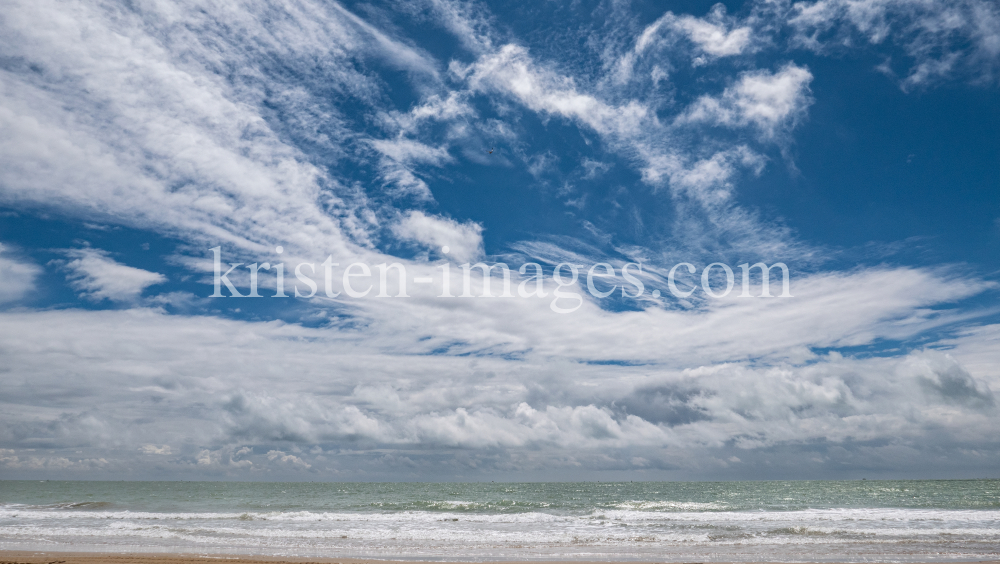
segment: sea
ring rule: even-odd
[[[344,483],[0,481],[0,549],[17,550],[192,553],[440,561],[557,560],[683,562],[744,561],[791,562],[931,562],[1000,560],[1000,480],[894,481],[856,481],[493,483]]]

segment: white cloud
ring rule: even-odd
[[[466,79],[471,90],[504,94],[545,117],[557,114],[601,135],[608,147],[633,162],[642,174],[642,180],[656,190],[667,182],[676,201],[675,245],[709,248],[739,248],[756,253],[764,249],[799,250],[788,242],[788,232],[760,224],[754,214],[733,205],[734,179],[742,169],[759,175],[768,160],[745,144],[719,139],[703,126],[747,127],[757,131],[757,141],[787,146],[787,134],[803,119],[811,102],[808,85],[813,75],[806,69],[790,63],[776,71],[747,71],[719,97],[704,96],[665,122],[651,109],[660,104],[659,112],[672,105],[652,95],[642,96],[642,91],[620,86],[594,89],[600,96],[578,87],[574,79],[545,64],[536,62],[523,47],[509,44],[482,56],[469,67],[454,63],[450,66],[455,76]],[[720,10],[701,22],[670,16],[659,23],[693,30],[709,23],[733,30],[740,28]],[[660,28],[652,25],[635,41],[638,52],[651,47]],[[709,241],[720,226],[726,226],[725,240]],[[727,40],[719,37],[720,44],[712,48],[723,52]]]
[[[714,207],[729,202],[733,186],[732,179],[737,173],[740,167],[748,168],[759,174],[762,170],[766,160],[745,146],[740,146],[730,150],[718,152],[710,157],[688,164],[676,158],[666,157],[648,157],[648,165],[642,171],[644,181],[654,185],[659,184],[664,177],[668,178],[671,187],[678,192],[687,194],[697,201],[708,207]]]
[[[953,443],[989,445],[996,420],[995,326],[966,331],[943,343],[951,357],[929,349],[897,357],[854,359],[814,351],[911,338],[968,321],[958,311],[938,307],[991,289],[989,284],[931,269],[875,268],[839,273],[794,274],[793,299],[692,300],[676,311],[643,301],[644,311],[609,312],[590,300],[569,317],[551,313],[550,299],[434,300],[412,288],[413,299],[340,301],[327,327],[164,314],[158,311],[26,311],[0,314],[0,346],[6,369],[33,379],[0,379],[0,446],[104,449],[132,456],[170,454],[169,464],[222,473],[291,468],[335,472],[314,453],[294,449],[300,443],[353,451],[374,465],[388,448],[409,448],[437,462],[453,448],[513,453],[542,470],[598,460],[654,468],[676,459],[693,469],[716,454],[751,465],[759,449],[831,442],[878,441],[920,449],[950,448]],[[802,255],[786,232],[765,239],[760,222],[731,202],[739,171],[760,172],[766,160],[750,146],[713,137],[705,125],[753,128],[761,142],[781,141],[809,109],[811,72],[802,66],[746,71],[718,96],[705,96],[681,110],[645,84],[617,87],[530,55],[526,47],[494,40],[486,12],[444,1],[431,2],[441,20],[478,58],[449,68],[468,90],[455,92],[437,82],[437,63],[335,4],[303,2],[276,7],[282,17],[261,20],[256,5],[188,4],[145,4],[114,18],[100,3],[40,1],[10,3],[0,30],[1,50],[36,70],[21,72],[13,65],[0,75],[0,198],[11,205],[60,210],[79,218],[130,224],[191,242],[227,245],[226,252],[271,253],[275,243],[285,244],[287,261],[316,254],[383,260],[363,247],[378,227],[432,250],[448,245],[454,262],[473,261],[483,254],[482,226],[421,212],[371,208],[360,187],[336,176],[336,159],[375,168],[391,183],[430,197],[417,167],[454,164],[450,143],[474,131],[499,131],[517,151],[517,103],[542,117],[572,120],[590,144],[594,132],[655,187],[668,182],[679,219],[679,237],[692,237],[686,252],[705,257],[701,236],[715,236],[730,254]],[[685,44],[693,65],[757,50],[759,29],[716,10],[704,18],[667,15],[636,38],[627,71],[643,57],[663,74],[670,69],[653,48]],[[95,299],[134,299],[163,276],[120,264],[101,251],[82,248],[67,265],[75,288]],[[420,100],[403,112],[385,106],[379,81],[359,68],[372,56],[410,73]],[[254,57],[263,53],[308,74],[324,85],[323,96],[264,72]],[[97,468],[59,452],[45,459],[10,449],[1,459],[11,468]],[[983,12],[975,39],[985,57],[995,45],[990,5],[967,3]],[[926,82],[963,62],[927,56],[914,82]],[[472,124],[472,101],[484,93],[503,119]],[[347,97],[366,108],[353,117],[323,105],[323,97]],[[286,140],[300,133],[334,157],[326,161]],[[354,117],[381,123],[384,139],[350,129]],[[214,31],[210,45],[198,32],[206,21],[232,21],[232,31]],[[872,39],[887,37],[877,15],[857,17]],[[263,106],[291,108],[302,121],[284,125]],[[666,293],[656,260],[649,260],[646,282]],[[9,296],[30,292],[31,267],[22,265],[21,284]],[[409,270],[438,274],[433,264],[403,261]],[[595,178],[605,165],[584,159],[585,177]],[[792,23],[802,30],[821,25],[818,17]],[[633,255],[658,257],[656,249],[635,248]],[[573,254],[551,244],[549,258]],[[226,78],[230,68],[246,69],[246,77]],[[545,246],[529,240],[518,248],[538,251]]]
[[[106,299],[118,302],[131,302],[137,300],[147,287],[168,281],[164,275],[125,265],[117,262],[106,252],[98,249],[85,248],[65,251],[71,260],[63,267],[70,272],[67,276],[72,288],[88,299],[99,301]]]
[[[678,118],[679,124],[704,122],[732,127],[754,126],[763,138],[772,139],[795,126],[812,102],[808,86],[813,77],[806,68],[788,64],[777,72],[757,71],[743,73],[735,84],[725,90],[721,97],[703,96]]]
[[[39,266],[10,256],[10,250],[0,243],[0,304],[19,301],[31,293],[35,286],[35,279],[41,274],[42,270]]]
[[[457,262],[475,261],[483,252],[482,227],[474,223],[460,223],[451,219],[428,215],[419,211],[411,211],[401,218],[393,227],[394,233],[402,239],[414,241],[440,252],[441,247],[446,246],[450,248],[450,257]]]
[[[969,372],[978,378],[993,382],[994,388],[1000,390],[1000,385],[997,381],[998,374],[996,367],[995,351],[1000,350],[1000,324],[985,325],[966,327],[956,333],[954,337],[942,340],[939,345],[947,350],[955,357],[961,359],[963,366],[967,368]]]
[[[162,445],[146,444],[140,446],[139,449],[143,454],[160,455],[169,455],[173,452],[169,445]]]
[[[426,183],[415,174],[413,169],[415,164],[429,164],[435,166],[441,166],[453,160],[445,147],[432,147],[413,140],[400,137],[392,140],[371,140],[370,144],[382,157],[380,165],[381,175],[387,182],[395,187],[394,191],[401,195],[410,195],[427,200],[433,200],[432,194]]]
[[[714,214],[730,216],[722,221],[749,223],[748,216],[732,212],[722,204],[728,200],[733,186],[730,180],[740,165],[759,173],[765,160],[744,145],[718,151],[706,159],[697,157],[700,147],[686,148],[676,142],[675,132],[656,118],[642,102],[632,100],[616,105],[606,103],[594,96],[579,92],[572,80],[553,71],[539,67],[522,47],[507,44],[496,53],[485,55],[468,68],[452,64],[453,72],[467,79],[471,88],[478,90],[495,90],[514,97],[530,109],[545,114],[556,114],[576,121],[602,135],[611,146],[639,162],[643,180],[656,187],[666,178],[670,179],[676,195],[689,194],[697,204],[711,206]],[[748,72],[719,99],[704,97],[677,120],[678,124],[725,120],[728,124],[757,127],[762,139],[776,137],[778,132],[790,129],[803,114],[809,102],[807,83],[812,77],[807,70],[789,64],[777,73]],[[687,231],[678,229],[679,238]],[[537,174],[537,166],[528,169]]]
[[[648,49],[657,41],[657,35],[664,31],[668,34],[680,34],[693,43],[702,53],[716,57],[739,55],[751,46],[751,28],[746,26],[737,26],[733,20],[727,21],[725,7],[721,4],[717,4],[705,19],[687,15],[677,16],[668,11],[658,20],[646,28],[636,41],[635,52],[639,54]]]
[[[350,57],[379,52],[427,77],[433,74],[417,55],[406,55],[399,44],[375,35],[339,7],[308,2],[284,6],[282,17],[257,18],[259,6],[204,5],[207,14],[189,5],[144,4],[121,18],[93,2],[15,2],[6,8],[1,39],[4,52],[44,71],[38,73],[4,70],[0,84],[0,124],[9,133],[0,139],[0,198],[8,204],[60,209],[79,217],[167,232],[213,245],[224,243],[250,250],[270,247],[275,243],[324,249],[345,256],[354,251],[347,235],[365,229],[364,211],[344,201],[351,193],[285,141],[259,111],[265,89],[279,92],[269,102],[299,104],[300,91],[256,70],[232,83],[216,70],[221,67],[253,69],[256,50],[293,62],[302,58],[319,62],[326,86],[363,98],[372,95],[371,79],[353,69]],[[208,37],[197,32],[207,24],[202,19],[231,22],[226,35]],[[338,128],[339,120],[317,117],[308,127],[330,127],[346,140],[351,133]]]
[[[165,232],[211,247],[221,243],[243,254],[267,252],[279,243],[290,251],[320,250],[345,259],[365,253],[378,229],[397,213],[388,204],[378,209],[353,180],[338,179],[334,170],[286,142],[287,134],[303,135],[337,159],[361,159],[364,166],[375,165],[385,186],[400,196],[433,199],[419,167],[453,164],[449,143],[468,138],[479,126],[464,122],[476,114],[468,100],[477,92],[503,92],[539,114],[567,117],[600,134],[627,157],[644,159],[641,169],[658,159],[676,159],[678,171],[692,169],[703,159],[676,145],[668,128],[661,127],[646,101],[597,95],[550,65],[535,62],[525,48],[510,44],[493,51],[488,20],[457,4],[438,2],[433,9],[446,11],[454,29],[476,30],[479,59],[470,66],[451,65],[455,76],[465,77],[470,91],[454,91],[435,83],[435,66],[422,51],[409,48],[339,7],[307,2],[288,7],[266,27],[260,25],[255,6],[210,8],[210,19],[234,21],[233,29],[209,43],[197,32],[206,24],[195,9],[146,4],[132,17],[117,22],[95,4],[16,3],[6,21],[9,52],[49,69],[45,74],[7,72],[0,94],[0,119],[13,134],[3,138],[0,199],[15,205],[55,207],[74,215]],[[351,130],[347,119],[299,83],[286,84],[281,77],[261,76],[254,59],[263,52],[295,66],[300,61],[320,61],[320,70],[309,69],[325,87],[343,92],[391,125],[388,139],[373,139],[370,134]],[[377,81],[357,70],[354,62],[376,56],[410,71],[419,85],[420,101],[404,113],[381,106]],[[696,33],[707,52],[726,53],[740,43],[739,25],[713,12],[706,19],[677,24]],[[297,116],[284,132],[272,118],[264,119],[264,92],[274,91],[266,101]],[[446,122],[445,142],[427,140],[423,123]],[[234,83],[222,79],[218,67],[258,69]],[[351,143],[376,149],[359,158]]]
[[[391,140],[374,140],[370,143],[378,152],[395,161],[402,163],[425,163],[440,166],[453,160],[445,147],[432,147],[411,139],[400,138]]]
[[[213,471],[217,471],[221,469],[232,471],[233,470],[254,470],[253,461],[246,459],[247,455],[252,453],[252,449],[245,447],[240,448],[232,445],[228,445],[220,448],[210,449],[201,449],[193,459],[193,463],[200,467],[207,467]]]
[[[331,471],[328,464],[296,448],[321,443],[355,451],[359,470],[391,449],[417,447],[428,457],[455,448],[533,453],[530,468],[559,467],[568,452],[581,460],[599,452],[625,462],[639,455],[654,466],[683,452],[692,472],[716,448],[751,465],[761,449],[826,442],[851,448],[856,442],[887,441],[923,450],[989,444],[998,414],[994,401],[999,375],[965,367],[996,364],[996,352],[979,333],[956,337],[949,355],[930,350],[894,357],[849,358],[808,352],[809,347],[852,346],[911,336],[948,320],[946,315],[926,307],[976,292],[977,284],[912,270],[885,270],[845,276],[817,276],[793,285],[794,299],[727,300],[703,313],[653,311],[612,314],[587,307],[563,317],[527,300],[470,300],[467,307],[423,301],[371,310],[369,329],[314,329],[277,322],[239,322],[207,317],[170,316],[153,310],[21,312],[0,314],[0,349],[10,370],[34,375],[32,386],[45,386],[47,398],[39,398],[20,380],[3,380],[0,443],[9,448],[104,448],[131,445],[132,452],[173,455],[170,462],[230,473],[269,466]],[[275,388],[271,359],[282,357],[282,384]],[[426,354],[444,343],[453,343],[451,355]],[[165,445],[201,445],[194,452]],[[619,359],[640,364],[587,363]],[[425,340],[429,326],[445,329]],[[23,456],[10,462],[26,469]],[[466,351],[495,351],[466,356]]]
[[[451,68],[453,73],[467,80],[473,90],[499,90],[514,97],[533,111],[557,115],[578,121],[600,133],[608,135],[631,135],[637,133],[641,125],[648,120],[648,109],[638,102],[630,102],[620,106],[610,105],[589,94],[580,92],[572,79],[537,66],[524,47],[509,43],[493,53],[485,55],[467,68],[453,62]]]
[[[900,84],[904,90],[926,86],[959,73],[966,75],[971,81],[995,81],[1000,75],[1000,10],[995,2],[984,0],[947,1],[943,0],[818,0],[811,2],[799,2],[792,5],[788,21],[796,34],[795,43],[820,52],[855,47],[858,38],[871,44],[891,42],[904,48],[913,64]]]
[[[550,152],[546,152],[529,158],[527,170],[534,178],[538,179],[547,173],[554,170],[559,162],[559,158],[554,154]]]
[[[749,27],[741,27],[727,31],[722,26],[688,16],[679,18],[675,25],[684,31],[697,46],[706,53],[715,56],[727,56],[741,54],[750,44],[750,37],[751,31]]]
[[[267,453],[268,460],[277,461],[295,466],[299,466],[306,469],[310,469],[311,465],[305,462],[297,456],[288,454],[278,450],[272,450]]]
[[[409,112],[403,113],[395,111],[389,113],[385,119],[393,121],[401,132],[416,133],[421,126],[428,122],[446,122],[460,118],[473,117],[477,114],[474,107],[470,105],[467,99],[467,93],[458,91],[452,91],[445,97],[434,94],[429,95],[419,104],[411,108]]]
[[[96,471],[103,471],[110,462],[104,458],[72,460],[62,456],[3,456],[4,452],[0,451],[0,466],[9,470],[51,471],[73,470],[77,472]]]
[[[462,43],[465,48],[476,53],[486,52],[492,49],[494,41],[492,27],[488,19],[488,6],[482,3],[469,1],[459,2],[448,0],[426,0],[434,15],[434,21],[452,32]]]
[[[613,163],[606,163],[587,158],[581,160],[581,165],[584,169],[586,171],[582,178],[587,179],[593,179],[602,175],[613,167]]]
[[[436,65],[430,57],[412,47],[395,40],[351,12],[336,2],[326,4],[332,12],[336,13],[356,28],[375,44],[372,52],[385,58],[399,67],[417,73],[422,73],[436,79],[437,75]],[[330,11],[325,14],[321,4],[309,7],[325,16],[322,22],[336,21],[338,18],[330,18]]]
[[[755,49],[752,27],[741,24],[734,18],[727,16],[724,5],[719,3],[703,18],[687,15],[676,15],[669,11],[654,22],[645,27],[636,39],[633,48],[619,58],[615,67],[614,80],[620,84],[627,83],[633,76],[636,64],[645,59],[656,61],[650,69],[652,73],[664,73],[660,64],[663,58],[669,60],[685,54],[680,45],[685,41],[692,45],[689,55],[693,66],[699,66],[717,58],[740,55]]]

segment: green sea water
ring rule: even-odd
[[[968,481],[854,481],[551,483],[323,483],[0,481],[0,548],[64,550],[226,552],[254,554],[373,557],[441,560],[570,559],[688,561],[961,561],[1000,559],[1000,480]]]

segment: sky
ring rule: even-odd
[[[1000,435],[1000,5],[990,0],[825,0],[524,2],[269,0],[3,0],[0,4],[0,477],[11,479],[405,480],[715,480],[999,477]],[[775,266],[766,298],[758,268],[744,282],[739,264],[786,265],[789,291]],[[510,266],[512,291],[504,298],[501,270],[462,269],[478,262]],[[249,265],[262,263],[252,299]]]

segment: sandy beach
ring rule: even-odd
[[[411,563],[415,560],[398,561],[374,559],[281,557],[226,554],[180,554],[74,552],[0,551],[0,564],[203,564],[214,563],[221,560],[265,564],[374,564]],[[584,564],[603,564],[607,562],[571,561],[545,560],[549,563]],[[998,560],[973,560],[969,561],[949,560],[949,562],[975,562],[979,564],[1000,564]],[[489,561],[493,564],[529,564],[529,561]],[[627,561],[631,564],[661,564],[656,562],[647,562]],[[464,564],[463,562],[448,559],[455,564]],[[817,558],[806,562],[820,562]],[[683,564],[703,564],[689,562]],[[418,560],[432,562],[437,560]],[[532,559],[532,563],[541,561]]]

